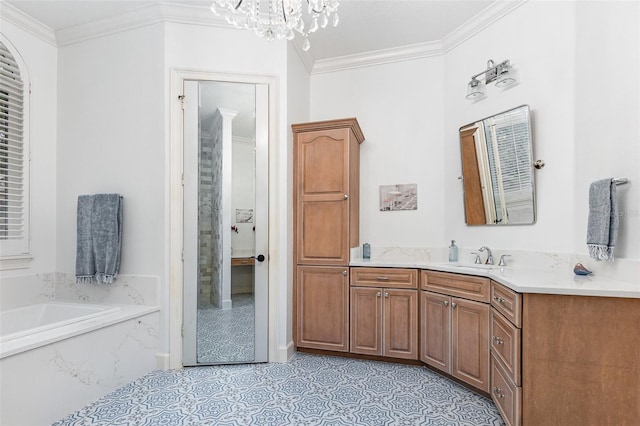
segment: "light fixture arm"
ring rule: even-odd
[[[509,66],[509,59],[505,60],[498,64],[494,64],[494,61],[490,59],[487,63],[487,69],[472,76],[470,80],[476,80],[480,76],[484,74],[485,83],[487,84],[496,80],[499,75],[501,70]]]

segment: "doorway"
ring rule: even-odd
[[[184,80],[183,102],[184,126],[184,250],[183,287],[183,366],[266,362],[268,351],[268,296],[269,292],[268,251],[268,134],[268,85],[262,84],[216,81]]]

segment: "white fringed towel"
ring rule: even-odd
[[[619,221],[616,194],[616,185],[611,177],[593,182],[590,186],[589,193],[589,212],[587,232],[587,241],[590,257],[598,261],[613,261]]]
[[[77,214],[77,242],[76,265],[76,283],[112,283],[119,271],[122,234],[122,197],[118,194],[97,194],[95,195],[82,195],[78,197]]]

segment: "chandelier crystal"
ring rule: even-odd
[[[237,28],[252,30],[259,36],[269,41],[285,38],[292,41],[296,31],[304,37],[303,50],[307,51],[310,47],[308,36],[320,28],[325,28],[330,20],[334,27],[338,25],[339,18],[337,12],[340,0],[213,0],[211,10],[217,16],[224,16],[229,24],[233,25]]]

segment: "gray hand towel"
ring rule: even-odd
[[[611,178],[595,181],[590,185],[589,194],[589,211],[587,235],[587,241],[590,257],[598,261],[613,261],[614,257],[613,254],[616,241],[619,221],[616,194],[616,185]]]
[[[96,195],[82,195],[78,197],[77,214],[77,242],[76,265],[76,282],[81,283],[112,283],[119,271],[122,233],[122,197],[118,194],[98,194]]]

